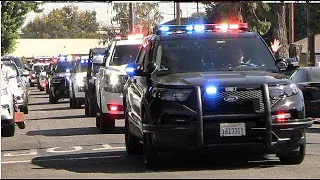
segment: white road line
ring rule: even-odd
[[[16,152],[6,153],[2,156],[6,157],[10,157],[21,156],[33,155],[37,155],[37,149],[32,149],[28,150],[25,150],[30,152],[21,153],[23,152]]]
[[[36,162],[53,161],[57,161],[74,160],[82,160],[97,159],[114,158],[118,158],[123,157],[125,156],[119,156],[113,155],[115,156],[108,156],[92,157],[82,157],[70,158],[56,159],[52,158],[54,159],[47,159],[37,160],[33,160],[34,161],[32,162]],[[19,161],[9,161],[1,162],[1,164],[6,164],[23,163],[31,163],[32,161],[32,160],[21,160]]]
[[[54,149],[58,149],[62,147],[57,147],[49,148],[46,150],[47,152],[56,153],[65,153],[79,151],[83,149],[81,146],[73,146],[72,148],[74,149],[70,150],[62,151],[57,151]]]
[[[102,144],[103,148],[98,148],[92,149],[93,151],[104,150],[113,149],[113,147],[111,145],[107,144],[103,144],[103,146]]]

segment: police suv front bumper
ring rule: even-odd
[[[284,106],[275,104],[271,109],[268,87],[265,83],[261,89],[262,91],[265,112],[246,114],[229,114],[203,115],[201,95],[201,87],[195,87],[198,105],[197,103],[195,110],[182,105],[173,104],[172,102],[163,102],[156,105],[150,104],[151,111],[147,112],[150,116],[151,121],[143,124],[143,132],[152,134],[152,140],[156,148],[163,151],[182,150],[195,150],[206,149],[226,152],[227,151],[244,150],[244,152],[261,153],[280,153],[289,152],[297,148],[303,144],[305,140],[303,134],[306,128],[312,126],[313,122],[311,118],[304,118],[304,104],[300,97],[296,96],[292,96],[290,100],[296,101],[295,105],[287,107],[289,112],[293,115],[293,118],[280,122],[272,121],[272,116],[279,107],[284,108]],[[221,136],[221,129],[222,125],[231,125],[229,124],[242,123],[246,132],[244,136]]]

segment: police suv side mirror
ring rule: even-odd
[[[275,64],[280,71],[286,71],[288,67],[288,66],[287,62],[283,59],[277,59],[275,63]]]
[[[146,72],[149,74],[153,73],[156,69],[157,67],[156,63],[155,62],[151,62],[147,64],[146,68]]]
[[[130,63],[126,66],[125,70],[128,76],[145,76],[147,73],[143,71],[142,64],[136,63]]]

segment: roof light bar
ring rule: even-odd
[[[236,31],[234,30],[246,31],[248,28],[248,24],[246,23],[234,23],[230,24],[225,23],[221,24],[204,24],[184,25],[164,25],[159,27],[157,33],[158,34],[165,34],[183,32],[195,32],[197,33],[207,31]]]

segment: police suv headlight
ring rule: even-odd
[[[154,88],[152,91],[152,96],[156,98],[163,99],[161,100],[174,101],[183,101],[187,100],[190,95],[192,91],[191,89],[172,89],[158,88]]]
[[[299,89],[295,84],[290,84],[286,85],[282,85],[274,86],[269,87],[269,92],[270,96],[274,99],[278,99],[280,98],[292,96],[298,94],[300,90]]]
[[[109,78],[109,82],[111,85],[115,85],[119,83],[120,81],[120,79],[118,75],[111,75]]]
[[[84,86],[84,77],[82,76],[76,76],[76,84],[79,86]]]

